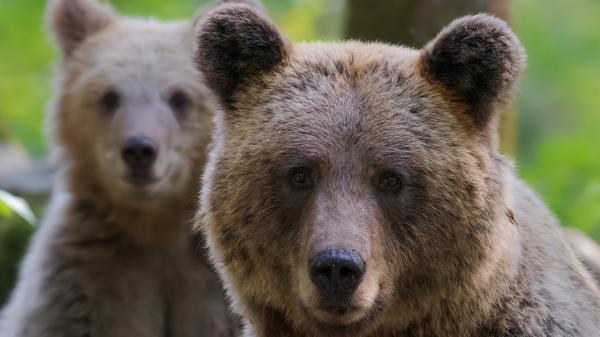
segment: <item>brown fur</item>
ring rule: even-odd
[[[290,44],[267,19],[246,6],[220,6],[199,29],[197,63],[211,80],[210,85],[220,98],[225,110],[217,115],[212,148],[204,177],[196,232],[206,234],[213,262],[221,274],[238,310],[246,318],[245,337],[310,336],[446,337],[505,336],[596,336],[600,331],[600,294],[588,275],[562,240],[558,223],[535,194],[516,177],[510,164],[498,154],[496,138],[497,111],[508,97],[525,61],[519,41],[502,21],[484,14],[456,20],[421,51],[383,44],[354,42]],[[367,270],[347,307],[333,312],[316,291],[308,275],[309,257],[326,248],[342,248],[360,253]],[[310,183],[301,188],[292,185],[290,179],[301,168]],[[381,183],[391,174],[403,182],[399,189],[386,190]]]
[[[48,121],[61,171],[44,221],[32,240],[20,274],[20,279],[9,304],[3,309],[0,335],[4,337],[106,336],[117,337],[172,336],[187,337],[233,336],[238,329],[237,318],[230,313],[218,279],[204,259],[193,252],[189,228],[209,140],[214,103],[193,64],[192,55],[192,24],[188,21],[161,22],[156,20],[118,16],[109,6],[90,0],[51,0],[48,9],[48,19],[62,55],[54,96],[49,106]],[[123,144],[131,137],[141,135],[153,140],[158,148],[158,155],[151,168],[152,184],[133,184],[121,153]],[[172,101],[176,92],[184,96],[183,100]],[[106,99],[109,92],[117,93],[118,98]],[[196,20],[201,20],[204,14],[199,12]]]

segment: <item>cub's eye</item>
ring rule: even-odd
[[[176,112],[185,112],[191,104],[191,100],[188,96],[187,94],[180,90],[178,90],[173,92],[169,98],[169,102],[168,102],[171,108]]]
[[[302,168],[296,168],[291,171],[290,176],[290,181],[291,185],[297,188],[304,188],[309,186],[312,185],[312,181],[310,173],[310,169],[309,169],[305,167],[300,167]]]
[[[113,89],[110,89],[103,94],[100,99],[100,108],[105,112],[113,112],[120,106],[121,102],[121,97],[119,93]]]
[[[401,187],[402,183],[400,177],[396,174],[392,172],[385,172],[380,178],[378,186],[380,190],[387,191],[395,191],[399,189]]]

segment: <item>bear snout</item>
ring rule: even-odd
[[[351,301],[354,293],[361,281],[366,269],[365,263],[361,257],[356,251],[352,251],[341,249],[327,249],[318,252],[309,259],[309,272],[311,281],[315,285],[322,300],[329,307],[346,307]]]
[[[135,136],[126,140],[122,146],[121,153],[122,158],[130,171],[132,178],[143,178],[145,179],[150,178],[150,174],[152,166],[158,155],[158,145],[155,141],[148,137],[142,136]]]

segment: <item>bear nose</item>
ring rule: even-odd
[[[158,146],[153,140],[145,136],[135,136],[126,140],[121,149],[121,154],[124,161],[129,167],[132,170],[137,173],[142,173],[148,170],[156,158],[158,153]]]
[[[321,296],[332,305],[342,305],[348,302],[361,280],[365,270],[365,263],[356,251],[349,251],[341,249],[327,249],[319,252],[311,257],[309,261],[309,271],[311,280],[318,290]]]

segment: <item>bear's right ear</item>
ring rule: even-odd
[[[495,118],[499,107],[506,103],[521,72],[525,62],[525,56],[523,48],[520,42],[505,22],[492,16],[484,14],[467,16],[454,21],[440,32],[437,37],[421,50],[421,71],[425,78],[435,84],[453,101],[461,104],[464,108],[466,116],[477,128],[483,129],[490,125]]]
[[[231,3],[226,3],[218,7],[207,16],[206,20],[202,20],[197,31],[197,38],[196,63],[207,80],[207,84],[219,97],[226,108],[230,108],[233,102],[233,96],[240,85],[252,78],[267,73],[278,65],[283,63],[289,53],[289,44],[287,40],[269,20],[253,8],[247,5]]]
[[[116,15],[109,5],[99,3],[94,0],[49,0],[46,15],[47,21],[64,56],[69,57],[77,47],[88,37],[93,34],[98,32],[108,26],[114,19]]]

